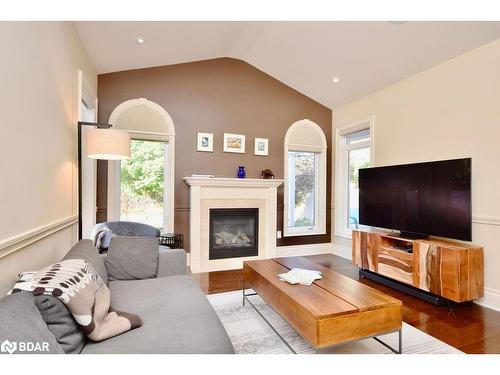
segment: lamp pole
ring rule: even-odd
[[[82,138],[82,126],[91,126],[103,129],[108,129],[113,126],[110,124],[105,124],[90,122],[79,121],[77,130],[78,136],[78,240],[82,240],[82,144],[81,146]]]

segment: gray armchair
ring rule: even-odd
[[[100,253],[106,252],[109,246],[110,241],[113,237],[118,236],[150,237],[160,237],[160,230],[149,225],[136,222],[124,221],[111,221],[102,223],[96,224],[93,229],[91,234],[91,238],[99,252]]]

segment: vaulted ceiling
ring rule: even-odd
[[[494,40],[500,37],[500,22],[333,22],[77,22],[76,27],[99,73],[103,73],[188,62],[221,57],[231,57],[241,59],[328,107],[333,109],[354,99],[370,93]],[[139,36],[145,40],[141,45],[137,41]],[[332,82],[336,76],[339,82]]]

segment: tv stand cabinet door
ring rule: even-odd
[[[425,291],[427,291],[437,295],[441,295],[441,250],[439,245],[421,242],[415,242],[413,247],[414,255],[414,275],[413,282],[414,286]]]
[[[464,302],[479,298],[483,295],[483,252],[482,248],[464,248],[448,247],[445,245],[417,241],[414,246],[414,286],[424,290],[456,302]]]
[[[381,239],[378,234],[355,230],[352,230],[352,260],[354,264],[363,269],[369,270],[373,272],[378,272],[378,249],[381,243]]]

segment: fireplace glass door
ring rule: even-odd
[[[223,209],[210,209],[209,257],[210,260],[254,256],[258,256],[258,208],[225,208]]]

